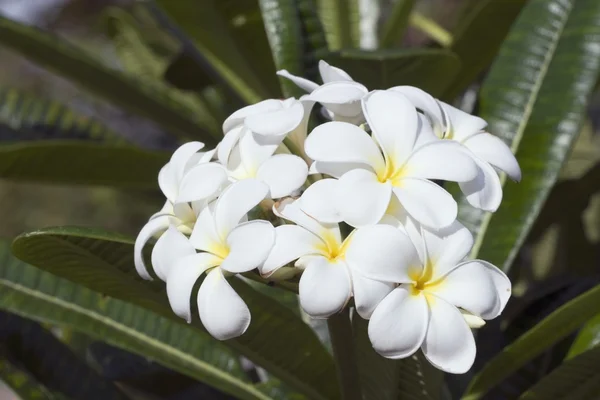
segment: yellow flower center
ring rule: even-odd
[[[443,279],[432,280],[433,276],[434,264],[430,261],[428,261],[426,266],[422,270],[418,267],[414,267],[410,268],[408,274],[411,280],[413,281],[410,290],[411,295],[419,295],[422,291],[430,302],[430,297],[427,292],[429,291],[433,291],[442,284]]]
[[[376,171],[378,179],[381,183],[389,181],[393,184],[392,185],[397,187],[400,186],[401,181],[402,177],[406,175],[406,169],[404,165],[399,166],[394,160],[393,158],[385,156],[385,168],[380,170]]]
[[[208,248],[209,252],[223,259],[224,259],[228,256],[230,252],[230,248],[229,247],[224,241],[222,242],[218,242],[214,241]]]
[[[317,247],[325,256],[328,260],[333,261],[345,258],[345,252],[348,246],[352,236],[352,232],[341,244],[337,237],[332,231],[328,230],[324,230],[320,236],[324,243],[320,243]]]

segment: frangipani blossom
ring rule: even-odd
[[[247,306],[226,280],[228,276],[249,271],[261,266],[270,252],[275,240],[275,231],[271,223],[261,220],[247,221],[247,213],[266,197],[268,190],[266,184],[256,180],[245,180],[233,184],[223,191],[219,199],[203,209],[189,239],[176,229],[172,227],[159,239],[155,268],[166,276],[168,298],[173,311],[179,316],[191,322],[190,299],[194,285],[201,275],[206,274],[198,292],[197,300],[199,315],[204,326],[211,335],[220,340],[224,340],[239,336],[245,332],[250,322],[250,312]]]
[[[321,60],[319,63],[319,71],[324,85],[321,85],[301,77],[290,74],[287,70],[279,70],[277,74],[290,80],[298,86],[309,93],[309,95],[303,96],[301,100],[314,102],[318,102],[324,106],[327,112],[326,116],[335,121],[342,121],[352,123],[358,125],[364,122],[364,117],[362,112],[361,103],[362,98],[368,93],[368,89],[363,85],[355,81],[344,71]]]
[[[473,242],[471,233],[456,221],[452,226],[436,233],[422,229],[422,256],[415,248],[403,251],[404,258],[396,267],[402,278],[392,282],[400,285],[381,301],[374,311],[369,322],[368,333],[374,349],[385,357],[395,359],[408,357],[421,348],[426,358],[436,367],[449,373],[463,373],[469,370],[474,362],[476,350],[474,338],[468,324],[476,324],[479,319],[493,319],[502,312],[511,294],[511,284],[506,275],[490,263],[480,260],[462,261],[471,249]]]
[[[313,173],[323,173],[339,178],[333,199],[342,219],[352,226],[361,227],[379,222],[390,205],[391,200],[394,195],[409,215],[425,226],[436,229],[450,225],[457,217],[457,204],[450,194],[429,179],[465,182],[473,180],[478,172],[477,166],[458,143],[440,140],[421,144],[420,136],[427,135],[432,129],[421,119],[412,103],[403,95],[389,91],[375,91],[363,100],[363,109],[373,136],[356,126],[341,122],[328,122],[314,129],[307,139],[305,149],[307,155],[315,161],[311,167]]]
[[[295,266],[304,270],[299,283],[299,296],[301,305],[307,314],[316,318],[325,318],[342,310],[353,295],[357,312],[364,318],[368,318],[377,304],[393,289],[393,285],[382,281],[381,277],[392,281],[396,275],[392,268],[394,261],[402,257],[403,249],[412,245],[408,239],[401,236],[398,230],[390,226],[382,225],[375,225],[356,230],[343,241],[338,224],[321,223],[301,211],[296,201],[285,199],[274,211],[285,219],[292,221],[297,225],[285,224],[277,227],[275,244],[268,258],[259,270],[265,276],[269,276],[283,266],[295,260]],[[365,272],[371,271],[372,279],[365,277]],[[370,255],[371,259],[367,260],[362,255]]]
[[[158,178],[160,188],[167,200],[162,210],[151,217],[149,221],[141,230],[136,239],[134,250],[134,262],[138,273],[145,279],[152,280],[151,276],[147,271],[142,253],[144,246],[151,237],[161,234],[171,225],[185,233],[190,234],[198,214],[207,201],[213,200],[227,183],[227,172],[221,165],[209,162],[216,151],[199,152],[205,145],[200,142],[189,142],[179,147],[173,154],[170,160],[160,171]],[[164,276],[158,276],[164,280]]]
[[[409,98],[417,108],[423,111],[431,121],[435,133],[439,138],[451,140],[461,143],[466,147],[479,168],[479,172],[476,178],[468,182],[460,182],[460,187],[470,204],[475,207],[488,211],[496,211],[502,200],[502,185],[496,170],[504,172],[512,179],[518,182],[521,178],[521,171],[517,161],[509,147],[499,138],[486,132],[487,122],[479,117],[471,115],[450,105],[435,99],[430,95],[420,89],[408,86],[401,86],[389,89],[403,94]]]

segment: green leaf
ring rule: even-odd
[[[13,253],[22,260],[52,273],[83,285],[100,293],[141,306],[170,319],[185,324],[183,320],[173,314],[168,304],[163,283],[143,281],[137,274],[133,265],[133,242],[130,238],[93,229],[63,227],[52,228],[25,234],[18,237],[13,244]],[[249,359],[268,370],[292,388],[314,399],[339,398],[333,361],[312,330],[306,325],[289,309],[266,296],[259,293],[239,279],[232,279],[230,283],[251,309],[252,322],[247,332],[239,338],[223,342],[228,346],[244,355]],[[205,332],[197,318],[191,325]]]
[[[596,347],[579,355],[573,359],[567,361],[553,371],[519,398],[525,400],[532,400],[536,399],[541,400],[547,399],[560,400],[586,400],[596,398],[600,395],[600,370],[597,368],[600,363],[600,347]]]
[[[569,351],[569,352],[565,358],[570,359],[597,346],[600,342],[600,314],[598,314],[584,325],[578,334]]]
[[[10,255],[10,246],[0,241],[0,287],[3,294],[0,298],[0,308],[37,320],[71,328],[111,344],[152,359],[170,368],[199,380],[241,399],[266,399],[249,382],[234,353],[207,334],[185,324],[181,324],[131,304],[105,296],[26,264]]]
[[[359,4],[359,0],[317,0],[318,12],[324,27],[329,47],[332,51],[343,49],[347,49],[360,46],[360,34],[359,25],[360,19]]]
[[[170,131],[181,136],[198,135],[198,132],[205,132],[204,127],[194,114],[187,113],[178,106],[176,101],[135,79],[131,78],[120,72],[110,69],[81,49],[49,33],[0,17],[0,44],[8,47],[41,66],[66,78],[87,90],[112,102],[128,111],[151,119]],[[202,138],[208,142],[216,143],[209,135],[205,133]]]
[[[390,48],[401,43],[405,32],[409,25],[409,18],[417,0],[397,0],[394,4],[388,20],[385,24],[380,35],[379,46],[382,48]]]
[[[21,400],[57,400],[57,397],[53,394],[45,387],[28,374],[17,367],[7,359],[0,356],[0,379],[5,383],[18,395]]]
[[[443,98],[447,100],[452,100],[470,85],[492,62],[497,55],[498,50],[503,43],[513,23],[527,0],[477,0],[471,2],[470,7],[465,7],[469,12],[460,21],[453,35],[454,39],[451,48],[459,57],[461,61],[461,70],[457,77],[444,93]]]
[[[334,53],[326,59],[332,64],[347,71],[354,79],[366,85],[370,90],[387,88],[400,85],[411,85],[419,87],[435,96],[441,94],[453,78],[460,66],[459,59],[451,51],[432,49],[403,49],[399,50],[383,50],[375,51],[353,50],[344,50],[338,53]]]
[[[504,349],[489,362],[485,366],[475,377],[471,382],[465,396],[464,400],[480,399],[492,388],[528,362],[577,329],[588,320],[600,312],[600,285],[599,285],[567,303],[555,311]]]
[[[368,336],[368,321],[356,315],[352,321],[357,362],[359,369],[363,398],[368,399],[386,400],[409,399],[415,399],[434,400],[439,399],[442,392],[443,373],[435,368],[426,360],[420,351],[412,356],[401,360],[393,360],[382,357],[373,348]]]
[[[505,140],[511,147],[520,163],[524,181],[520,183],[509,182],[505,187],[502,207],[494,214],[484,214],[467,207],[461,207],[460,219],[478,234],[472,254],[489,261],[507,271],[526,237],[559,173],[581,128],[586,110],[587,99],[593,89],[600,70],[600,2],[593,0],[532,0],[527,4],[510,33],[482,89],[481,98],[481,116],[489,122],[488,130]]]
[[[41,140],[32,142],[20,142],[0,146],[0,177],[13,180],[53,183],[112,186],[145,189],[156,189],[159,169],[169,160],[169,153],[143,150],[130,146],[89,143],[74,141],[52,140]]]

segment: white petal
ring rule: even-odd
[[[434,183],[424,179],[407,178],[402,180],[400,187],[394,187],[393,190],[402,205],[415,220],[427,227],[435,229],[440,229],[450,225],[456,219],[457,213],[457,203],[448,192]]]
[[[428,302],[430,310],[430,316],[428,329],[422,348],[424,355],[435,367],[447,372],[455,374],[459,374],[467,372],[473,364],[476,353],[476,348],[473,336],[466,322],[457,308],[439,298],[430,298]]]
[[[414,146],[415,150],[424,145],[432,142],[441,141],[441,139],[434,132],[433,128],[431,124],[427,118],[421,114],[418,114],[419,120],[419,128],[417,138]]]
[[[314,174],[318,173],[325,174],[331,176],[335,178],[340,178],[344,174],[349,171],[356,169],[363,169],[371,171],[373,170],[371,166],[367,164],[363,163],[349,162],[326,162],[316,161],[311,164],[309,170],[309,174]]]
[[[299,126],[304,117],[304,107],[298,100],[290,107],[276,110],[259,114],[251,115],[246,118],[244,124],[253,132],[259,135],[270,136],[276,136],[285,135],[289,133]]]
[[[189,255],[179,259],[174,263],[167,276],[166,285],[167,294],[169,302],[175,314],[183,318],[189,323],[191,320],[190,299],[194,285],[198,279],[206,270],[219,264],[221,259],[209,253],[196,253],[198,254]]]
[[[345,254],[345,258],[350,268],[356,270],[366,277],[387,282],[402,283],[411,281],[408,275],[409,269],[420,264],[416,250],[408,237],[398,229],[388,225],[373,225],[355,230],[349,240]]]
[[[406,162],[405,168],[407,177],[443,180],[449,181],[462,182],[470,181],[477,177],[478,172],[478,168],[467,150],[460,144],[456,142],[444,140],[440,140],[423,145],[414,152]]]
[[[263,265],[259,267],[260,273],[266,277],[278,269],[299,258],[306,255],[313,255],[319,253],[318,247],[326,245],[323,241],[313,233],[297,225],[282,225],[275,228],[275,243],[272,249]]]
[[[419,259],[424,263],[426,259],[424,245],[421,233],[421,225],[412,217],[408,213],[400,203],[397,196],[393,195],[385,215],[378,223],[393,226],[405,233],[406,233],[415,247],[419,255]]]
[[[248,178],[255,177],[260,166],[273,155],[279,145],[279,141],[272,143],[265,144],[258,141],[260,136],[252,134],[251,132],[247,132],[241,136],[239,143],[239,150],[242,163],[247,175],[243,178]]]
[[[385,213],[388,207],[392,193],[392,184],[388,181],[381,183],[373,172],[360,169],[356,169],[348,172],[342,176],[338,182],[337,187],[338,192],[336,198],[337,208],[342,218],[350,225],[356,227],[360,227],[374,224],[378,222]]]
[[[148,272],[144,261],[143,252],[143,248],[151,237],[166,230],[170,224],[170,216],[162,216],[151,219],[140,231],[136,239],[134,246],[134,262],[137,272],[143,279],[152,280],[151,276]]]
[[[361,317],[368,320],[379,303],[393,290],[395,285],[392,283],[379,281],[370,279],[363,276],[355,270],[350,269],[352,278],[353,292],[354,299],[356,310]]]
[[[362,111],[360,101],[369,91],[360,83],[348,81],[337,81],[324,84],[317,88],[305,98],[320,103],[337,116],[354,119],[361,119],[362,115]]]
[[[227,242],[230,252],[221,265],[223,270],[233,273],[240,273],[252,270],[262,265],[269,254],[275,242],[275,229],[270,222],[259,220],[253,220],[239,225],[231,231],[227,238]]]
[[[188,142],[177,149],[173,154],[170,160],[170,163],[173,167],[176,179],[179,181],[183,178],[184,172],[190,158],[196,153],[203,148],[204,148],[204,144],[201,142]]]
[[[250,324],[251,318],[250,312],[246,304],[230,285],[224,277],[220,268],[215,268],[207,274],[207,276],[201,285],[198,294],[198,308],[200,317],[204,326],[211,335],[219,340],[226,340],[240,336],[245,332]]]
[[[258,170],[256,178],[264,182],[269,186],[271,198],[279,198],[290,195],[301,187],[304,183],[308,175],[308,167],[305,161],[298,156],[286,154],[279,154],[273,156],[264,162]]]
[[[274,205],[273,210],[275,215],[293,222],[298,225],[308,230],[321,238],[329,238],[341,243],[341,236],[338,225],[336,224],[321,223],[301,210],[297,200],[289,199],[284,199]]]
[[[440,102],[442,108],[449,123],[450,132],[446,132],[446,136],[451,135],[451,139],[462,142],[470,136],[482,131],[487,126],[487,122],[481,118],[467,113],[450,105],[443,102]]]
[[[304,78],[290,74],[287,70],[279,70],[276,74],[290,80],[299,87],[309,93],[316,89],[316,88],[320,86],[316,83]]]
[[[510,298],[512,291],[512,286],[510,281],[506,274],[498,268],[492,264],[486,261],[482,260],[473,260],[465,262],[466,263],[472,262],[480,264],[486,268],[492,279],[500,302],[500,305],[498,313],[501,313],[504,309],[507,303]]]
[[[345,163],[350,162],[368,164],[376,170],[385,168],[383,157],[377,145],[369,135],[365,131],[358,127],[349,123],[333,121],[320,125],[314,129],[308,137],[305,143],[305,150],[307,155],[312,159],[316,161]]]
[[[175,226],[171,225],[161,236],[157,241],[152,252],[152,263],[154,270],[159,278],[164,281],[165,281],[174,262],[178,259],[196,253],[195,249],[187,237],[180,232]]]
[[[201,211],[195,224],[194,225],[190,238],[190,243],[198,250],[209,252],[213,252],[215,246],[220,246],[225,240],[217,232],[214,219],[214,202],[211,205],[206,207]],[[216,251],[220,256],[224,256],[220,251]]]
[[[217,157],[220,163],[225,167],[229,168],[229,159],[233,148],[237,145],[240,138],[244,131],[244,126],[240,125],[226,133],[223,138],[219,143],[217,147]]]
[[[224,191],[216,202],[214,215],[216,228],[217,232],[221,238],[225,238],[249,211],[260,203],[264,199],[268,192],[269,188],[265,183],[254,179],[247,179],[235,183],[230,186]]]
[[[486,132],[472,136],[464,141],[464,145],[480,158],[506,173],[512,179],[516,181],[521,181],[521,170],[517,161],[510,148],[499,138]]]
[[[171,164],[167,162],[167,164],[163,166],[159,172],[158,179],[159,187],[163,194],[170,202],[174,202],[177,197],[179,189],[179,183],[176,178],[174,170]]]
[[[325,318],[340,311],[345,306],[351,295],[351,282],[347,266],[342,262],[332,263],[324,258],[319,258],[310,263],[302,274],[299,284],[299,297],[301,305],[306,313],[315,318]]]
[[[484,320],[480,317],[463,310],[458,310],[460,311],[468,326],[472,329],[477,329],[483,327],[485,324],[485,320]]]
[[[319,221],[326,223],[337,223],[342,221],[337,204],[337,199],[338,189],[337,185],[338,181],[334,179],[323,179],[314,183],[308,187],[297,201],[300,208],[307,214]]]
[[[292,132],[288,134],[287,139],[289,140],[299,148],[297,149],[303,149],[304,145],[308,132],[308,126],[310,119],[311,113],[314,106],[315,102],[305,99],[303,95],[299,100],[304,110],[304,114],[303,118],[301,122]]]
[[[223,166],[217,163],[206,163],[197,165],[188,171],[182,179],[178,197],[176,201],[179,203],[196,201],[214,197],[228,180],[227,172]]]
[[[433,231],[423,228],[421,232],[424,241],[429,264],[433,266],[433,274],[431,279],[436,280],[442,277],[450,271],[468,255],[473,245],[473,236],[468,229],[463,226],[460,222],[455,221],[449,226],[439,230]]]
[[[423,295],[412,295],[403,287],[398,287],[382,300],[373,313],[369,322],[368,329],[369,337],[374,348],[382,356],[393,359],[405,358],[416,352],[422,344],[427,332],[429,314],[427,303]]]
[[[353,81],[349,74],[343,70],[339,68],[332,66],[323,60],[320,60],[318,65],[320,74],[323,81],[325,83],[340,81]]]
[[[393,161],[397,166],[402,165],[411,153],[414,147],[419,127],[419,121],[416,109],[408,98],[396,92],[390,91],[375,91],[368,95],[363,101],[363,110],[368,123],[375,137],[382,147],[388,158]]]
[[[500,311],[500,302],[491,276],[487,269],[482,265],[476,262],[467,262],[455,268],[441,279],[440,283],[427,288],[426,291],[434,294],[438,297],[455,306],[466,310],[471,313],[486,319],[492,319],[499,315]]]
[[[426,92],[418,88],[411,86],[397,86],[390,89],[392,91],[399,92],[408,98],[416,108],[422,111],[430,120],[433,125],[433,129],[436,134],[441,136],[444,131],[444,116],[440,105],[436,99]]]
[[[469,182],[459,182],[460,188],[470,205],[488,212],[495,212],[500,205],[503,197],[502,185],[499,177],[495,169],[485,162],[475,156],[473,159],[476,163],[479,169],[477,177]]]
[[[270,112],[283,108],[282,100],[268,99],[257,103],[244,107],[231,114],[223,123],[223,132],[226,134],[232,129],[242,124],[248,116]]]

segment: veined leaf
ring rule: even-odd
[[[235,354],[205,333],[185,324],[180,324],[142,308],[100,294],[26,264],[11,256],[8,244],[0,243],[0,287],[2,294],[0,298],[0,308],[34,319],[72,328],[114,345],[150,358],[168,367],[206,383],[241,399],[267,399],[247,380]]]
[[[58,400],[56,396],[27,373],[18,368],[6,358],[0,356],[0,379],[5,383],[23,400]]]
[[[524,394],[520,399],[527,400],[531,400],[535,399],[542,400],[546,399],[561,400],[586,400],[596,398],[600,395],[600,371],[597,369],[600,362],[600,347],[595,347],[566,362],[562,365],[553,371]]]
[[[58,74],[99,96],[133,113],[138,114],[153,120],[170,131],[185,137],[192,135],[198,136],[198,132],[205,132],[203,125],[194,114],[187,113],[179,107],[175,101],[164,93],[159,92],[137,80],[129,77],[122,73],[108,68],[81,49],[49,33],[0,17],[0,43],[21,54],[37,64]],[[211,137],[207,133],[202,136],[204,141],[211,142]],[[211,144],[217,143],[213,139]]]
[[[113,186],[146,189],[156,189],[159,169],[169,160],[169,153],[143,150],[130,146],[90,143],[74,141],[54,140],[42,140],[31,142],[20,142],[0,146],[0,177],[13,180],[54,183]]]
[[[379,45],[382,48],[390,48],[401,43],[404,34],[409,25],[409,18],[417,0],[397,0],[394,4],[389,17],[382,30],[380,38]]]
[[[600,312],[600,285],[592,289],[565,304],[509,345],[489,362],[475,377],[471,382],[463,400],[471,400],[483,398],[487,391],[492,388],[515,371],[556,343],[577,329],[584,323],[595,315]]]
[[[574,141],[581,129],[587,101],[600,72],[600,2],[593,0],[532,0],[526,6],[513,27],[482,89],[481,98],[481,116],[489,122],[488,130],[505,140],[515,152],[523,173],[523,181],[519,184],[511,182],[505,185],[503,204],[495,214],[484,214],[463,206],[459,218],[476,233],[478,238],[471,254],[489,261],[507,271],[526,237],[556,179]]]
[[[26,234],[17,238],[13,244],[13,253],[23,260],[52,273],[83,285],[91,289],[145,308],[180,323],[186,323],[171,312],[162,283],[143,281],[137,274],[133,265],[133,242],[130,238],[93,229],[61,227],[51,228]],[[314,399],[329,399],[339,397],[335,376],[333,361],[314,333],[291,310],[253,289],[239,279],[232,279],[230,283],[251,309],[252,322],[247,332],[241,337],[224,343],[272,373],[292,388]],[[204,332],[197,318],[191,325]]]
[[[458,71],[460,64],[459,59],[451,51],[432,49],[401,49],[399,50],[383,50],[375,51],[353,50],[343,50],[338,53],[334,53],[327,57],[327,61],[334,65],[347,71],[355,80],[364,84],[371,90],[378,89],[386,89],[392,86],[405,85],[416,86],[431,93],[436,96],[442,93]]]
[[[324,27],[329,47],[333,52],[342,49],[358,48],[360,45],[360,32],[359,27],[360,17],[358,0],[317,0],[318,12]]]
[[[600,314],[599,314],[585,324],[579,332],[577,337],[573,343],[566,358],[569,359],[595,347],[600,343]]]
[[[457,54],[461,61],[461,69],[457,77],[444,93],[443,98],[450,101],[468,87],[492,62],[497,55],[500,47],[503,43],[513,23],[527,0],[476,0],[469,3],[464,9],[469,11],[461,19],[457,28],[453,34],[454,39],[452,43],[451,50]]]

